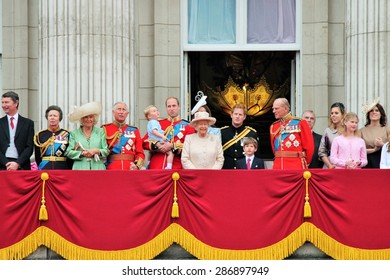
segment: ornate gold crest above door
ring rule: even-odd
[[[260,81],[251,88],[247,82],[241,87],[233,81],[233,80],[230,76],[223,90],[216,90],[207,85],[203,80],[202,85],[204,93],[208,98],[208,103],[210,103],[213,108],[219,108],[228,115],[230,115],[232,107],[236,104],[243,104],[247,107],[247,116],[257,117],[267,113],[272,107],[273,102],[276,98],[285,96],[286,92],[284,92],[290,89],[284,85],[280,86],[277,90],[272,90],[266,81],[264,77],[260,79]],[[202,95],[199,92],[198,95]]]

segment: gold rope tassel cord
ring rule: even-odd
[[[172,179],[174,180],[174,194],[173,201],[171,217],[174,218],[178,218],[179,216],[179,206],[177,200],[178,200],[177,195],[177,180],[179,180],[180,176],[178,172],[174,172],[172,175]]]
[[[311,218],[312,216],[311,205],[310,207],[309,199],[308,186],[309,180],[311,177],[311,172],[307,171],[306,170],[303,174],[303,176],[306,181],[306,192],[304,208],[304,218]]]
[[[47,221],[48,219],[48,214],[47,209],[45,205],[45,185],[46,179],[47,181],[49,177],[48,173],[45,172],[41,174],[42,186],[42,194],[41,205],[39,213],[39,220],[42,221]]]

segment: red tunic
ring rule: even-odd
[[[184,142],[186,136],[195,132],[193,127],[189,126],[189,122],[179,118],[171,119],[172,118],[164,119],[159,121],[162,129],[169,140],[169,142],[173,144],[173,151],[175,155],[173,160],[172,169],[182,169],[181,158],[181,152]],[[148,169],[164,169],[166,165],[166,154],[157,152],[152,152],[149,164]],[[143,139],[143,146],[145,150],[152,151],[152,144],[148,141],[148,137],[147,132]]]
[[[271,125],[270,130],[271,145],[275,156],[273,167],[273,169],[302,169],[307,167],[303,164],[301,155],[305,153],[306,157],[305,159],[308,166],[309,165],[313,156],[314,150],[314,143],[312,133],[307,121],[302,119],[293,117],[291,115],[283,120],[278,120]]]
[[[137,127],[130,126],[126,124],[120,127],[118,123],[104,124],[102,127],[105,130],[106,138],[110,151],[107,161],[107,170],[130,170],[130,165],[133,161],[139,169],[143,164],[145,157],[144,152],[142,146],[142,140],[139,131]]]

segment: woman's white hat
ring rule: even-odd
[[[88,103],[78,107],[76,106],[73,111],[69,115],[69,119],[71,122],[75,122],[80,121],[80,119],[86,116],[93,115],[100,115],[102,110],[102,107],[100,102],[91,102],[89,103]]]
[[[196,104],[191,111],[191,115],[194,115],[199,109],[201,107],[207,104],[206,100],[207,98],[207,96],[202,96]]]
[[[204,120],[208,121],[209,125],[211,125],[215,124],[216,120],[214,117],[210,117],[208,112],[196,112],[195,115],[194,119],[191,121],[190,126],[194,127],[198,121],[200,121]]]
[[[379,97],[378,97],[376,98],[375,98],[373,102],[369,103],[366,103],[366,104],[362,106],[362,111],[365,115],[366,114],[375,108],[379,103]]]

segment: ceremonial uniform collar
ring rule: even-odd
[[[171,122],[173,123],[178,121],[181,120],[180,116],[178,116],[173,118],[171,117],[166,118]]]
[[[115,120],[113,122],[114,125],[120,128],[121,128],[126,125],[126,122],[121,123]]]
[[[282,124],[284,124],[291,120],[293,117],[290,111],[289,113],[282,118],[280,120]]]

